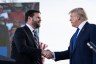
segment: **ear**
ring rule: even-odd
[[[30,20],[31,22],[32,18],[33,17],[28,16],[28,20]]]
[[[78,20],[80,20],[80,17],[78,17]]]

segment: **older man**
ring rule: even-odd
[[[93,24],[88,23],[87,19],[88,21],[88,19],[86,14],[83,8],[76,8],[74,9],[69,12],[70,14],[70,20],[73,27],[77,28],[76,32],[75,32],[70,41],[70,44],[68,50],[60,52],[54,52],[54,54],[51,53],[51,51],[48,51],[44,54],[45,56],[46,57],[50,59],[50,58],[54,58],[56,62],[57,61],[66,59],[70,59],[70,64],[96,64],[96,53],[91,49],[87,46],[87,43],[91,43],[90,42],[94,44],[95,46],[96,44],[96,26]]]

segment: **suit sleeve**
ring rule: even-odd
[[[96,26],[92,26],[94,27],[91,31],[90,36],[90,40],[96,47]],[[92,59],[93,63],[94,64],[96,64],[96,52],[94,51],[92,51],[93,56],[92,54],[93,58],[92,56],[93,60]]]
[[[41,57],[41,49],[38,49],[30,46],[26,46],[28,45],[26,42],[26,37],[24,31],[22,29],[18,28],[15,33],[14,36],[13,40],[14,40],[17,50],[20,54],[28,56],[32,58],[36,58]]]
[[[68,59],[69,59],[70,55],[70,50],[69,52],[70,47],[68,50],[60,52],[55,52],[55,61],[63,60]]]

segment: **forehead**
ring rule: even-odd
[[[78,16],[77,13],[70,13],[70,16]]]
[[[34,13],[34,16],[40,16],[42,14],[38,13]]]

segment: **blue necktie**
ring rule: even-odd
[[[74,35],[73,40],[73,51],[76,43],[77,37],[79,30],[79,29],[78,27]]]

